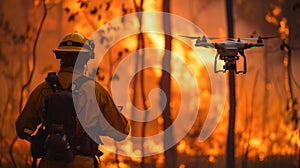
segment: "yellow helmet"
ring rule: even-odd
[[[85,36],[80,33],[76,31],[75,31],[68,34],[63,38],[58,47],[58,49],[54,49],[53,51],[56,55],[57,58],[60,59],[62,54],[65,53],[89,53],[90,58],[93,59],[94,57],[94,50],[95,44],[94,46],[94,41],[92,40],[87,39]]]

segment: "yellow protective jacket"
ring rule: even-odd
[[[128,122],[124,116],[119,112],[110,95],[100,84],[92,80],[91,80],[81,85],[95,85],[94,94],[86,92],[81,94],[85,94],[91,99],[86,102],[81,103],[84,108],[88,110],[85,116],[83,116],[84,120],[81,124],[85,124],[87,128],[88,127],[99,127],[102,135],[108,136],[118,141],[122,140],[127,136],[121,136],[115,133],[114,129],[123,134],[128,135],[130,130]],[[41,112],[44,106],[45,97],[52,94],[52,90],[47,82],[43,82],[34,89],[29,98],[22,112],[19,116],[16,122],[16,128],[17,134],[20,138],[24,139],[28,139],[30,136],[37,128],[42,122]],[[72,81],[73,73],[76,76],[80,76],[83,74],[79,71],[73,70],[73,67],[68,67],[64,68],[61,68],[58,74],[58,78],[63,88],[68,88]],[[101,117],[98,113],[93,111],[93,108],[89,108],[87,105],[92,101],[94,95],[95,97],[99,108],[101,112],[105,118],[108,124],[103,124]],[[70,167],[74,167],[74,164],[77,165],[81,164],[88,165],[92,162],[91,158],[85,158],[81,156],[76,156],[73,163],[68,164]],[[62,166],[61,163],[55,162],[51,164],[59,164],[56,166]],[[86,163],[82,163],[82,161],[86,161]],[[67,166],[63,163],[65,168]],[[41,167],[47,167],[46,165]]]

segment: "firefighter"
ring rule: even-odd
[[[53,50],[57,59],[60,59],[60,68],[57,76],[62,88],[68,88],[74,79],[84,75],[87,62],[94,57],[94,45],[93,41],[88,39],[78,32],[74,31],[66,35],[60,43],[57,49]],[[100,128],[95,130],[101,130],[100,134],[108,136],[118,141],[124,140],[129,133],[129,124],[125,117],[120,113],[108,92],[97,82],[93,80],[90,80],[83,85],[91,86],[94,85],[94,90],[96,98],[95,100],[100,110],[101,116],[104,116],[107,122],[111,127],[104,124],[99,118],[101,118],[99,114],[95,113],[85,116],[86,122],[85,124],[89,124],[88,128]],[[16,127],[17,135],[21,138],[33,142],[33,134],[36,130],[43,122],[43,111],[46,97],[54,93],[47,82],[43,82],[36,87],[31,94],[22,112],[18,117],[16,123]],[[96,162],[98,160],[94,156],[86,155],[82,155],[80,150],[87,148],[83,145],[78,148],[78,151],[74,153],[74,158],[70,163],[63,160],[48,160],[43,154],[39,166],[42,167],[60,167],[69,168],[78,167],[82,168],[87,167],[101,167],[101,164]],[[90,103],[85,103],[83,107],[89,112],[92,108],[89,107]],[[34,139],[43,145],[44,138]],[[93,141],[92,137],[87,139]],[[93,142],[84,143],[83,144],[88,144]],[[117,135],[116,132],[122,133]],[[86,93],[90,95],[94,93]],[[96,148],[98,149],[98,141]]]

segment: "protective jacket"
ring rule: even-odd
[[[98,83],[92,80],[84,83],[82,87],[91,88],[95,88],[81,91],[80,95],[86,97],[85,99],[79,102],[79,106],[77,109],[80,116],[80,121],[84,128],[88,130],[92,130],[91,136],[99,136],[103,135],[108,136],[118,141],[124,140],[129,133],[129,125],[126,119],[119,111],[113,101],[108,91]],[[41,113],[44,106],[45,98],[52,93],[52,89],[47,82],[43,82],[34,89],[29,98],[22,112],[16,122],[16,130],[19,137],[23,139],[29,139],[32,134],[42,122],[43,118]],[[94,158],[83,156],[77,155],[71,163],[66,163],[62,161],[52,161],[42,160],[41,167],[91,167],[94,162]],[[68,88],[72,81],[72,79],[82,75],[82,72],[71,67],[65,67],[60,69],[58,76],[59,81],[63,88]]]

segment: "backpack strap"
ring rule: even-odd
[[[57,92],[59,90],[63,90],[63,89],[60,83],[56,74],[56,72],[50,72],[46,75],[48,76],[45,78],[46,81],[52,89],[54,91],[52,92]]]
[[[57,92],[59,90],[64,90],[64,89],[60,83],[56,74],[56,72],[50,72],[46,75],[48,76],[45,78],[46,81],[49,85],[52,88],[53,92]],[[85,76],[80,76],[71,83],[67,89],[76,92],[74,93],[78,93],[78,91],[82,84],[88,81],[88,80],[92,80],[92,79]]]

